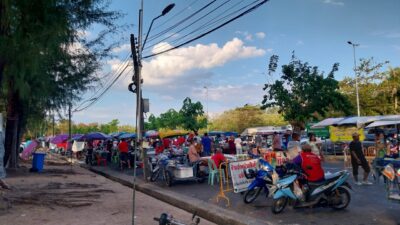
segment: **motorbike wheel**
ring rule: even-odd
[[[333,198],[335,198],[339,197],[341,201],[341,203],[339,204],[332,205],[332,209],[333,208],[337,210],[341,210],[346,208],[349,204],[351,200],[351,196],[349,191],[345,188],[341,186],[339,187],[338,187],[332,195]]]
[[[155,170],[157,171],[152,172],[150,179],[151,182],[155,182],[158,178],[160,173],[160,169]]]
[[[244,203],[248,204],[253,202],[258,196],[260,193],[262,188],[255,188],[247,191],[246,192],[244,196]]]
[[[173,180],[173,179],[172,175],[170,171],[166,170],[165,173],[165,183],[168,187],[172,186]]]
[[[204,172],[200,171],[197,178],[197,182],[200,183],[204,183],[205,179],[205,175],[206,176]]]
[[[282,198],[274,199],[273,201],[271,211],[272,209],[272,213],[277,214],[281,213],[285,208],[287,204],[288,200],[287,197],[280,197]]]

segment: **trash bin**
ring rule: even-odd
[[[43,170],[44,161],[45,157],[46,154],[44,153],[33,153],[32,169],[35,171],[40,172]]]

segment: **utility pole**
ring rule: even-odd
[[[54,138],[55,134],[55,113],[53,110],[52,117],[52,135]]]

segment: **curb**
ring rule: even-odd
[[[186,211],[190,213],[196,213],[200,217],[217,224],[230,225],[248,225],[265,224],[272,225],[272,223],[265,221],[257,219],[229,210],[220,207],[195,198],[190,197],[185,195],[178,194],[167,189],[163,189],[150,183],[145,183],[139,180],[136,186],[136,190],[162,201]],[[133,183],[98,170],[94,168],[90,168],[83,166],[82,167],[91,171],[97,174],[105,177],[111,180],[119,183],[123,185],[131,188],[133,187]]]

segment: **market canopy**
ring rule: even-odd
[[[166,131],[160,131],[159,134],[160,138],[167,138],[179,136],[184,136],[188,134],[189,132],[182,130],[170,130]]]
[[[127,133],[128,132],[113,132],[115,133],[111,133],[110,136],[114,138],[120,138],[120,136]]]
[[[400,120],[382,120],[380,121],[376,121],[368,125],[366,128],[378,127],[383,126],[393,125],[400,124]]]
[[[67,134],[61,134],[57,135],[50,140],[50,143],[55,144],[59,144],[67,141],[69,137],[69,135]],[[84,135],[81,134],[73,134],[72,136],[72,140],[74,140],[78,139]]]
[[[117,137],[120,139],[129,139],[136,138],[136,133],[125,133],[120,135]]]
[[[246,130],[240,135],[244,136],[263,135],[269,135],[275,133],[273,132],[281,133],[285,133],[292,130],[292,126],[290,125],[286,125],[288,126],[274,126],[256,127],[244,129]]]
[[[386,116],[373,116],[353,117],[348,117],[342,118],[344,117],[336,118],[328,118],[319,122],[312,126],[312,128],[321,128],[329,126],[338,126],[351,125],[355,125],[358,127],[364,126],[366,124],[377,121],[390,120],[400,120],[400,115],[388,115]]]
[[[157,138],[159,135],[158,131],[154,130],[150,130],[145,133],[145,137],[150,138]]]
[[[211,131],[207,134],[210,136],[224,135],[226,133],[223,131]]]
[[[111,139],[111,136],[108,135],[101,132],[92,132],[87,134],[86,134],[81,137],[80,140],[102,140]]]

